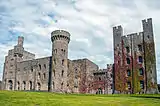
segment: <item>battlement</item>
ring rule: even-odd
[[[114,32],[115,31],[118,30],[122,30],[122,26],[120,25],[118,26],[113,27]]]
[[[142,23],[145,23],[152,22],[152,18],[150,18],[142,20]]]
[[[70,38],[70,33],[66,31],[62,30],[56,30],[51,33],[51,38],[52,42],[56,40],[66,40],[69,44]]]

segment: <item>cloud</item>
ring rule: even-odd
[[[51,55],[51,45],[50,34],[53,30],[60,29],[68,30],[71,34],[71,41],[69,45],[69,59],[87,58],[92,60],[102,68],[106,68],[106,64],[113,63],[113,46],[112,27],[118,25],[122,25],[124,29],[124,35],[134,32],[138,32],[142,30],[141,20],[147,18],[152,17],[153,19],[154,32],[156,45],[156,51],[160,50],[158,47],[160,45],[160,41],[158,41],[160,32],[159,33],[160,23],[159,18],[160,14],[160,10],[158,6],[160,0],[96,0],[3,0],[0,4],[0,34],[1,32],[0,41],[0,49],[1,54],[0,59],[0,73],[2,74],[4,58],[8,50],[12,48],[16,43],[17,37],[22,34],[25,38],[24,46],[26,50],[35,53],[37,58]],[[157,51],[157,70],[160,70],[160,64],[159,60],[160,56]],[[159,82],[160,82],[160,78],[158,77]],[[160,71],[158,71],[159,76]]]

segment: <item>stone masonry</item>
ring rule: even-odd
[[[105,84],[105,89],[100,86],[98,88],[95,84],[95,78],[96,78],[94,74],[95,72],[100,73],[102,73],[101,72],[98,66],[94,63],[86,58],[83,59],[73,60],[68,59],[68,45],[70,41],[70,33],[66,31],[62,30],[56,30],[51,33],[52,49],[52,56],[50,56],[42,58],[35,59],[35,55],[31,53],[24,50],[23,46],[24,38],[20,36],[18,38],[18,42],[16,46],[14,46],[14,49],[9,50],[8,54],[5,58],[4,68],[3,73],[3,78],[2,83],[4,91],[5,90],[25,90],[38,91],[36,90],[45,91],[55,92],[68,93],[89,93],[96,94],[99,89],[104,89],[100,92],[104,94],[107,93],[112,93],[112,90],[110,86],[110,92],[107,91],[107,86],[108,81],[110,82],[112,78],[105,77],[103,79],[105,80],[106,81],[102,83]],[[111,72],[112,69],[107,67],[107,69],[102,69],[105,70],[105,75],[101,76],[105,76],[107,75],[107,71]],[[112,67],[112,65],[109,66]]]
[[[146,20],[142,20],[143,30],[142,32],[129,34],[125,36],[123,36],[123,30],[121,26],[118,26],[113,28],[114,50],[114,84],[115,90],[114,88],[115,93],[156,93],[158,92],[157,87],[157,80],[156,65],[155,48],[153,31],[152,20],[151,18],[150,18]]]

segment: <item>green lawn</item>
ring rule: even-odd
[[[27,92],[9,91],[0,91],[0,106],[160,106],[160,95],[89,95],[67,94],[58,94],[43,92]]]

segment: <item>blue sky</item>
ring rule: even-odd
[[[124,29],[124,34],[128,34],[134,32],[138,32],[142,31],[141,19],[153,18],[153,23],[155,39],[156,48],[157,66],[157,71],[158,81],[160,84],[160,48],[158,48],[158,44],[160,46],[159,36],[160,32],[160,23],[159,19],[160,15],[160,0],[0,0],[0,54],[0,80],[2,76],[4,58],[7,54],[8,50],[13,48],[13,47],[17,42],[17,37],[21,35],[24,36],[25,40],[24,45],[25,49],[33,53],[35,53],[37,58],[51,55],[51,45],[50,34],[53,30],[60,29],[68,30],[71,34],[71,41],[69,45],[69,59],[87,58],[98,64],[102,68],[106,68],[106,64],[113,63],[113,48],[112,27],[118,25],[122,25]]]

